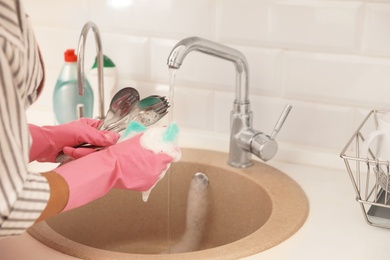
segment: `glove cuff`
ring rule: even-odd
[[[112,157],[106,150],[103,150],[78,159],[65,164],[57,168],[55,171],[63,177],[68,184],[69,188],[69,199],[67,204],[63,211],[64,212],[79,207],[103,196],[112,188],[113,188],[117,179],[116,172],[116,158]]]
[[[47,156],[47,150],[51,148],[50,140],[48,139],[46,134],[44,130],[40,127],[35,125],[30,124],[28,125],[32,141],[31,141],[29,157],[30,162],[35,160],[39,162],[55,162],[51,159],[54,159]]]

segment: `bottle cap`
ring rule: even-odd
[[[67,62],[76,62],[77,60],[77,55],[75,53],[75,49],[67,49],[64,53],[64,60]]]
[[[106,68],[116,67],[114,63],[108,56],[104,55],[103,56],[103,67]],[[97,58],[95,58],[95,61],[91,69],[97,68]]]

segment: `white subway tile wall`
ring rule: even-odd
[[[120,87],[135,86],[144,95],[156,93],[168,95],[170,76],[166,63],[170,51],[179,40],[191,36],[198,36],[229,45],[243,52],[248,59],[250,71],[250,95],[255,127],[269,134],[286,103],[293,104],[293,109],[278,137],[281,151],[277,158],[301,163],[318,163],[317,157],[311,162],[308,154],[327,154],[323,157],[337,158],[341,150],[366,113],[372,109],[390,109],[390,1],[377,1],[261,0],[82,0],[76,1],[24,0],[25,8],[31,19],[46,63],[47,78],[45,91],[40,100],[30,109],[38,111],[52,111],[51,97],[57,76],[63,63],[63,52],[68,48],[76,48],[81,29],[86,21],[93,21],[98,25],[102,36],[103,50],[116,64],[119,71]],[[199,53],[190,53],[176,74],[174,109],[174,118],[182,128],[212,135],[224,136],[228,143],[229,119],[235,92],[235,70],[232,63]],[[86,68],[92,65],[95,50],[93,37],[91,32],[87,41]],[[338,166],[322,162],[325,166],[333,168]]]

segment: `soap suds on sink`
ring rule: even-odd
[[[192,179],[189,189],[187,202],[186,219],[186,225],[185,230],[178,243],[170,247],[167,251],[161,253],[166,254],[189,252],[195,251],[199,250],[201,239],[202,241],[203,233],[206,221],[206,217],[208,210],[208,203],[209,199],[208,194],[208,189],[209,181],[207,175],[200,173],[196,173]]]

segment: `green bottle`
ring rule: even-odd
[[[93,91],[87,79],[84,77],[84,95],[80,96],[78,92],[77,67],[77,56],[74,49],[69,49],[65,51],[64,56],[65,61],[56,83],[53,96],[53,105],[56,124],[63,124],[78,119],[80,116],[92,118],[93,116],[93,108],[94,98]],[[80,111],[84,111],[82,115],[80,115]]]

